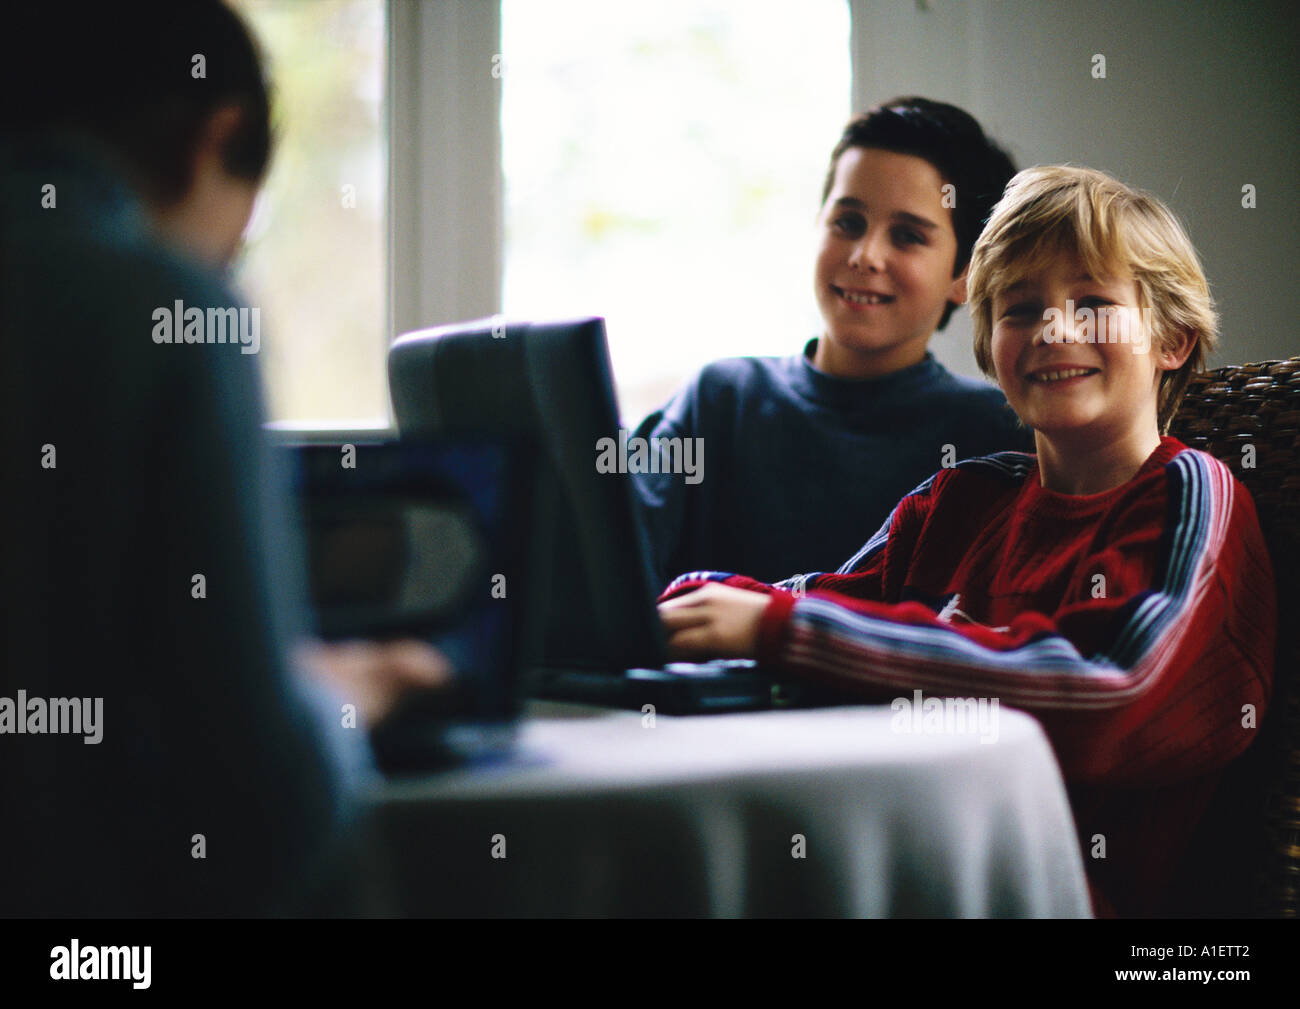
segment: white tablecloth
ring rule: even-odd
[[[373,803],[372,867],[388,878],[383,912],[403,915],[1016,916],[1087,917],[1090,912],[1082,861],[1059,768],[1039,724],[1025,713],[999,710],[994,743],[975,733],[917,734],[899,732],[889,707],[857,707],[654,719],[652,727],[640,714],[538,705],[523,729],[519,762],[387,784]],[[554,717],[579,711],[595,717]]]

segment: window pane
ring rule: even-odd
[[[263,335],[261,355],[272,419],[335,426],[387,424],[386,349],[386,148],[384,140],[384,17],[382,0],[234,0],[261,43],[268,62],[276,136],[271,171],[248,232],[248,247],[236,280],[252,305],[260,306]]]
[[[605,315],[624,422],[634,422],[665,399],[690,372],[711,359],[734,354],[791,354],[819,329],[812,287],[813,228],[828,157],[850,112],[850,16],[844,0],[766,3],[702,0],[633,4],[588,0],[505,0],[502,4],[503,95],[502,122],[506,203],[504,310],[509,316]]]

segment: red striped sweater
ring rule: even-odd
[[[1131,480],[1102,494],[1070,497],[1041,487],[1034,456],[1011,452],[967,461],[937,474],[901,501],[884,527],[837,573],[798,576],[773,586],[718,572],[694,572],[672,582],[662,600],[715,580],[773,595],[759,626],[759,662],[846,690],[868,701],[885,701],[918,689],[938,696],[987,697],[1035,714],[1045,728],[1066,778],[1097,914],[1160,915],[1173,871],[1227,764],[1251,743],[1271,691],[1276,608],[1271,566],[1249,494],[1217,460],[1167,437]],[[1097,835],[1104,837],[1105,858],[1093,857]]]

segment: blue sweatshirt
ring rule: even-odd
[[[817,340],[813,338],[796,356],[730,358],[708,365],[664,407],[648,416],[634,434],[640,438],[702,438],[703,473],[637,473],[634,479],[661,585],[680,573],[695,570],[729,571],[771,582],[801,571],[837,570],[889,516],[897,502],[936,471],[963,459],[1009,449],[1033,450],[1032,433],[1021,426],[999,390],[982,382],[953,376],[928,353],[920,363],[880,378],[861,380],[835,377],[817,370],[811,363]]]

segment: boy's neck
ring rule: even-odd
[[[832,341],[823,333],[818,339],[811,363],[819,371],[835,377],[851,379],[865,379],[876,378],[891,374],[920,363],[925,358],[929,339],[915,341],[878,351],[862,350],[845,347]]]
[[[1046,489],[1058,493],[1079,496],[1103,493],[1125,483],[1133,477],[1162,442],[1155,423],[1116,439],[1050,436],[1035,431],[1040,484]]]

